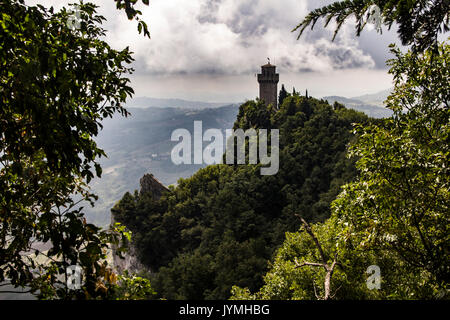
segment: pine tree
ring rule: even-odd
[[[281,106],[282,105],[285,98],[289,96],[289,94],[285,89],[284,84],[282,84],[282,87],[279,94],[279,101],[278,106]]]

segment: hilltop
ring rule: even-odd
[[[329,205],[339,192],[341,185],[352,180],[356,173],[353,162],[346,157],[346,147],[353,137],[351,130],[353,123],[365,123],[371,120],[366,115],[339,105],[330,106],[326,101],[294,95],[286,98],[278,111],[264,105],[262,101],[248,101],[241,105],[233,128],[275,128],[280,130],[280,168],[276,175],[261,176],[257,165],[211,165],[198,171],[190,178],[182,179],[159,199],[154,199],[151,193],[127,192],[112,210],[115,220],[124,224],[133,232],[133,241],[139,259],[151,272],[152,285],[161,298],[174,299],[229,299],[231,286],[235,284],[255,289],[260,287],[270,259],[278,246],[282,244],[286,232],[298,230],[299,223],[294,214],[300,212],[309,221],[324,221],[330,214]],[[159,171],[152,171],[154,175],[159,179]]]

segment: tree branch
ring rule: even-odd
[[[299,218],[303,224],[307,233],[309,234],[315,243],[319,251],[322,261],[323,264],[326,264],[327,260],[322,248],[317,238],[314,234],[310,226],[300,215],[296,214]]]
[[[336,265],[341,265],[338,261],[338,253],[336,252],[331,266],[327,265],[327,260],[321,245],[310,226],[300,215],[296,214],[299,217],[303,224],[307,233],[311,236],[318,249],[323,263],[304,262],[300,263],[298,262],[297,258],[294,258],[295,268],[299,268],[305,266],[321,267],[325,269],[326,273],[324,281],[324,288],[325,292],[324,295],[323,300],[327,300],[334,297],[330,295],[331,291],[331,282],[333,273],[335,269]],[[317,295],[314,285],[315,296],[320,299]]]
[[[327,270],[326,265],[325,265],[321,263],[314,263],[308,262],[298,263],[297,258],[294,259],[295,264],[295,268],[299,268],[305,266],[309,266],[322,267],[326,269],[324,270]]]

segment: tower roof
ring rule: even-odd
[[[260,67],[277,67],[274,65],[270,64],[270,62],[266,64]]]

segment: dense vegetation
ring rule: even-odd
[[[406,55],[392,47],[395,58],[389,62],[396,87],[386,103],[394,115],[386,120],[359,124],[354,131],[359,137],[352,143],[349,155],[355,159],[358,172],[356,180],[347,184],[331,206],[332,212],[328,219],[329,201],[336,195],[334,187],[352,179],[351,163],[344,159],[345,148],[339,153],[340,142],[352,140],[344,134],[333,140],[329,134],[343,128],[330,119],[348,119],[349,112],[336,103],[333,111],[306,97],[288,97],[284,87],[280,95],[280,111],[275,113],[251,101],[241,107],[235,127],[247,128],[279,127],[281,132],[281,170],[275,177],[257,177],[253,166],[212,166],[201,171],[191,179],[185,180],[165,198],[156,203],[127,194],[116,209],[123,222],[135,228],[142,258],[151,259],[152,239],[144,236],[168,234],[167,240],[175,240],[164,251],[168,264],[146,260],[154,273],[154,282],[161,296],[172,298],[206,298],[227,297],[228,281],[235,282],[232,292],[234,299],[391,299],[431,299],[448,298],[450,277],[449,192],[448,155],[449,115],[449,45],[438,43],[438,34],[448,31],[449,14],[448,1],[409,1],[345,0],[314,10],[296,27],[300,37],[307,26],[313,27],[321,17],[327,26],[334,17],[336,24],[335,35],[350,16],[356,17],[356,32],[358,36],[369,21],[375,21],[377,30],[381,33],[381,25],[399,24],[398,33],[403,44],[412,47]],[[286,239],[276,252],[262,287],[260,275],[266,267],[265,260],[276,247],[279,236],[298,227],[303,227],[296,232],[286,233]],[[145,214],[153,211],[153,222],[148,223]],[[127,214],[138,208],[140,213],[134,217]],[[335,160],[327,150],[334,150]],[[337,164],[330,171],[330,163]]]
[[[333,107],[324,101],[297,95],[286,97],[278,112],[266,107],[261,101],[248,101],[241,106],[234,128],[280,128],[280,171],[274,176],[261,176],[257,165],[213,165],[200,170],[192,178],[180,180],[178,186],[157,202],[149,194],[127,193],[112,211],[118,221],[123,222],[132,232],[141,259],[152,271],[152,285],[160,296],[171,299],[221,299],[229,297],[232,285],[238,284],[255,290],[262,285],[262,277],[275,250],[283,241],[285,232],[298,230],[299,222],[294,213],[301,212],[308,221],[322,221],[330,215],[329,205],[339,192],[339,187],[356,176],[353,162],[345,157],[346,147],[353,137],[351,133],[352,123],[366,123],[370,120],[363,114],[346,108],[336,103]]]
[[[398,34],[404,45],[410,45],[411,49],[405,54],[391,44],[391,50],[395,58],[388,61],[395,86],[385,105],[393,111],[393,116],[379,122],[355,127],[358,138],[351,146],[349,155],[357,158],[358,179],[344,186],[343,190],[332,204],[332,216],[324,223],[311,226],[303,220],[302,229],[295,233],[287,233],[285,243],[278,251],[269,271],[264,277],[265,285],[253,295],[248,288],[233,287],[233,299],[329,299],[333,298],[392,299],[448,299],[450,276],[449,252],[450,248],[450,203],[448,163],[450,123],[450,71],[449,67],[450,45],[438,42],[438,34],[449,31],[449,12],[448,1],[419,1],[348,0],[336,2],[313,11],[293,30],[300,30],[299,38],[308,25],[313,28],[319,18],[325,18],[325,26],[334,18],[336,22],[335,36],[346,19],[355,16],[357,36],[375,15],[376,28],[380,33],[382,23],[389,27],[398,22]]]
[[[364,126],[359,125],[355,130],[359,136],[350,149],[350,155],[357,158],[358,180],[344,186],[343,190],[332,204],[332,215],[326,222],[312,227],[317,243],[309,233],[307,226],[295,233],[289,233],[282,247],[278,251],[270,270],[265,276],[265,285],[253,295],[248,288],[234,287],[234,299],[323,299],[334,297],[340,299],[435,299],[448,298],[450,275],[449,253],[450,249],[450,203],[448,159],[449,155],[450,111],[449,107],[450,91],[448,84],[450,80],[450,45],[439,44],[437,54],[430,50],[419,56],[410,52],[403,54],[396,48],[392,49],[397,58],[390,61],[395,82],[395,89],[386,102],[394,113],[394,117]],[[370,266],[377,266],[381,277],[377,290],[371,290],[366,272]],[[334,263],[336,267],[329,287],[331,294],[327,297],[324,291],[326,284],[326,267]]]
[[[73,6],[56,11],[41,5],[29,6],[22,0],[0,1],[0,4],[0,175],[0,283],[6,280],[14,287],[28,287],[27,291],[38,294],[42,298],[87,298],[106,297],[115,290],[108,291],[110,271],[103,260],[109,243],[118,241],[114,230],[106,231],[86,222],[82,208],[74,208],[80,199],[93,204],[96,198],[87,185],[94,176],[101,177],[102,169],[98,161],[105,153],[96,143],[94,138],[102,128],[101,121],[118,113],[124,116],[129,115],[123,105],[133,92],[127,77],[133,70],[129,65],[132,60],[130,49],[114,50],[103,38],[106,32],[101,26],[105,19],[96,13],[97,6],[91,3],[80,3],[77,8],[79,12],[76,28],[71,10]],[[78,265],[84,269],[84,285],[82,289],[69,291],[66,285],[67,269],[71,265]],[[117,8],[125,10],[130,19],[137,19],[139,31],[149,36],[145,23],[139,19],[140,12],[133,8],[136,1],[116,0]],[[42,250],[42,244],[50,245],[50,250]]]

